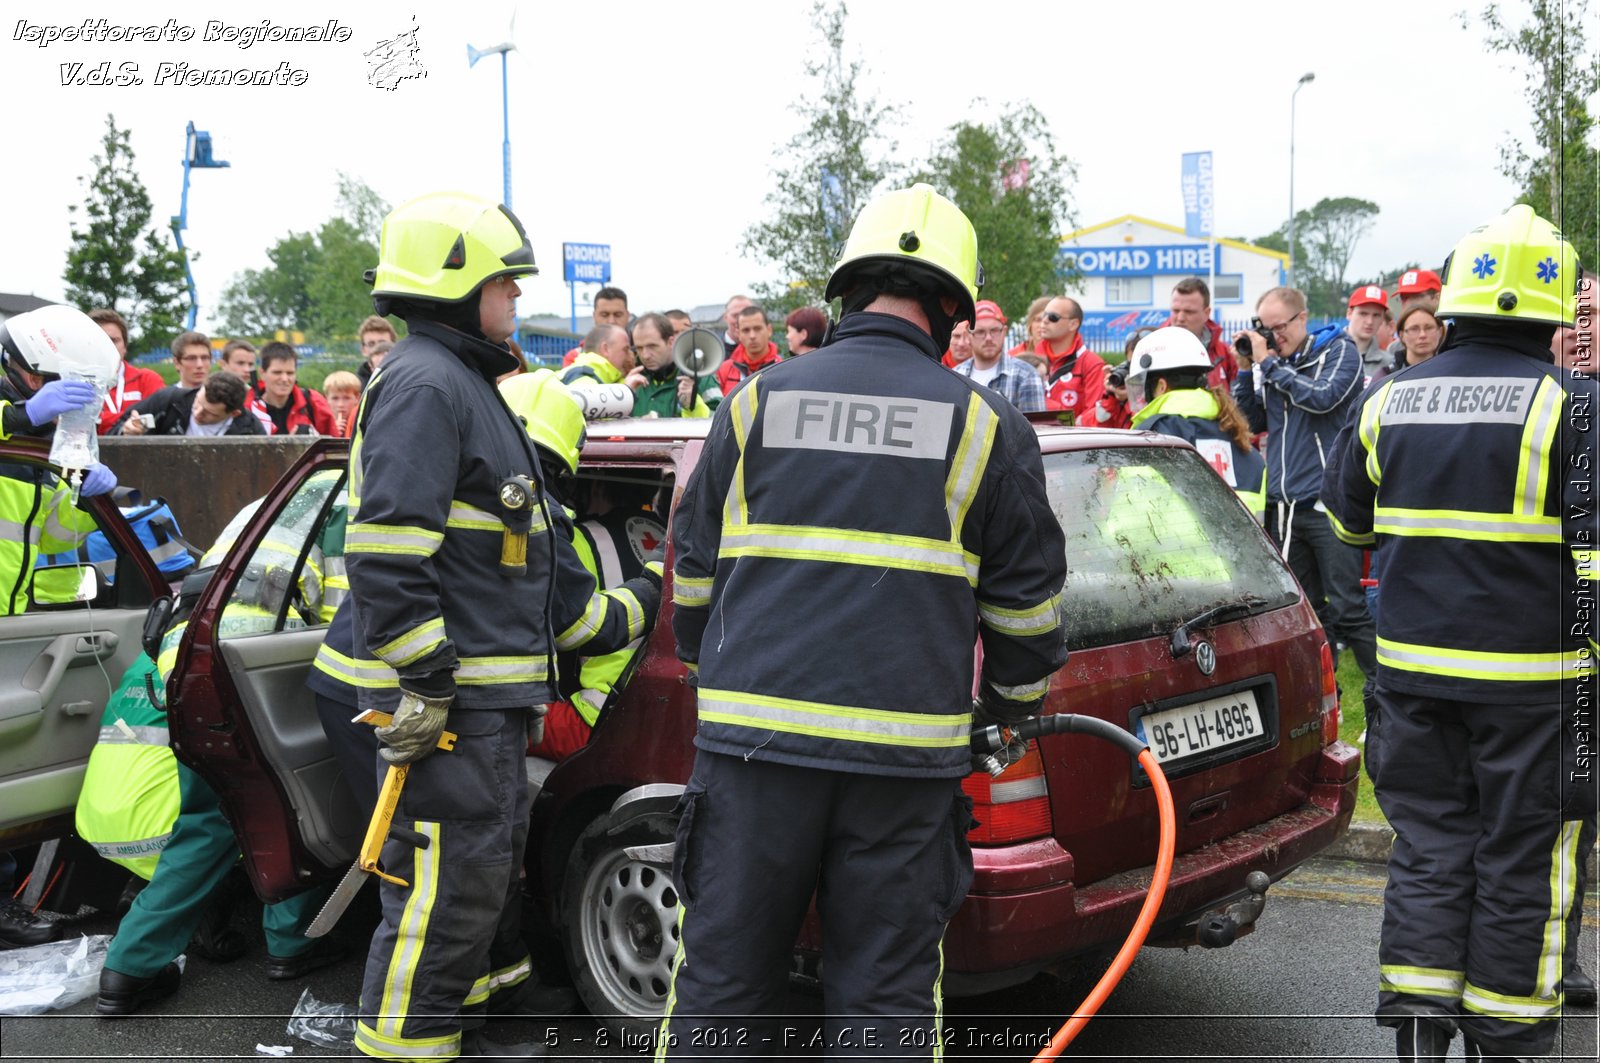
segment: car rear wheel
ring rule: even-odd
[[[672,843],[676,826],[673,817],[652,813],[617,824],[607,814],[590,823],[575,844],[563,884],[563,937],[573,983],[591,1014],[620,1037],[653,1034],[664,1011],[671,982],[671,967],[678,945],[678,920],[681,902],[669,866],[628,849]]]

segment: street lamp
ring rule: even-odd
[[[1296,260],[1294,189],[1294,147],[1295,99],[1301,87],[1314,80],[1314,72],[1308,72],[1300,77],[1291,96],[1291,113],[1289,165],[1289,217],[1288,240],[1289,264],[1288,285],[1294,288]]]
[[[509,210],[512,206],[511,183],[511,152],[509,139],[508,88],[507,54],[517,47],[509,39],[484,49],[478,49],[468,44],[469,67],[474,66],[479,59],[490,55],[499,54],[502,61],[503,162],[503,203]]]

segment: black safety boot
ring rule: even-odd
[[[132,1015],[145,1003],[171,995],[178,989],[181,981],[181,972],[176,962],[170,962],[154,975],[144,978],[127,975],[107,967],[101,970],[96,1011],[98,1015],[109,1017]]]
[[[1578,965],[1574,964],[1564,974],[1562,985],[1565,1000],[1567,1004],[1579,1007],[1595,1007],[1597,1000],[1597,988],[1594,979]]]
[[[1453,1033],[1449,1029],[1426,1018],[1412,1017],[1403,1021],[1396,1031],[1397,1056],[1400,1063],[1445,1063]]]
[[[1505,1055],[1498,1055],[1486,1050],[1468,1035],[1464,1035],[1464,1058],[1468,1060],[1493,1060],[1499,1063],[1538,1063],[1538,1059]]]
[[[62,936],[61,927],[38,916],[8,896],[0,897],[0,950],[30,947],[59,940]]]
[[[493,1017],[508,1018],[527,1016],[553,1017],[567,1015],[576,1010],[578,999],[576,992],[570,988],[545,985],[531,977],[518,985],[492,994],[487,1003],[488,1014]]]

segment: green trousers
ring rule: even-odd
[[[181,762],[177,766],[180,789],[180,810],[174,828],[150,881],[121,922],[107,953],[106,967],[139,979],[154,975],[186,949],[213,891],[239,860],[240,852],[232,828],[221,810],[218,796],[199,776]],[[320,908],[327,890],[309,891],[263,908],[262,922],[270,954],[284,959],[298,954],[314,945],[302,932]]]

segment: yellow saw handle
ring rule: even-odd
[[[385,872],[378,867],[382,845],[391,832],[393,818],[410,768],[409,764],[389,766],[356,862],[364,870],[402,887],[410,887],[408,882]],[[370,710],[357,717],[358,721],[380,727],[388,725],[392,720],[392,715],[374,710]],[[447,751],[453,751],[457,736],[454,732],[444,731],[439,738],[436,748]]]

